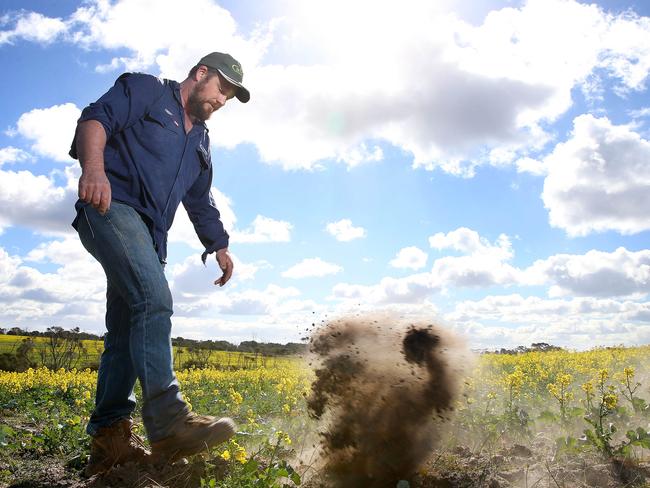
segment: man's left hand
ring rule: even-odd
[[[214,282],[215,285],[224,286],[228,282],[232,275],[234,267],[234,265],[227,248],[217,250],[216,255],[216,259],[223,273],[221,277]]]

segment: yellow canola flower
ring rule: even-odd
[[[606,393],[603,397],[603,403],[607,409],[612,410],[616,409],[616,408],[618,404],[618,397],[616,394],[609,392],[611,393]]]
[[[245,448],[238,446],[236,449],[235,453],[234,458],[237,462],[244,464],[247,460],[247,454]]]
[[[238,392],[232,389],[230,391],[230,395],[231,399],[236,405],[240,405],[243,401],[243,399],[242,395]]]
[[[220,457],[226,461],[228,461],[231,459],[231,455],[229,451],[230,450],[225,450],[224,452],[220,454]]]

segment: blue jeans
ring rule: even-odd
[[[140,382],[143,395],[142,418],[150,443],[167,437],[171,425],[189,410],[180,393],[179,385],[173,370],[171,335],[172,298],[162,265],[154,248],[152,237],[142,217],[130,206],[113,201],[108,212],[103,216],[91,206],[80,209],[77,221],[77,230],[83,245],[103,267],[107,278],[106,334],[99,368],[95,408],[87,427],[87,434],[95,435],[98,429],[130,416],[135,408],[134,384],[137,378]]]

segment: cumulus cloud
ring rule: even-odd
[[[281,242],[289,242],[291,239],[291,230],[294,226],[288,222],[258,215],[257,215],[250,227],[242,230],[233,230],[231,236],[233,242],[242,243],[258,243]]]
[[[504,234],[500,234],[495,244],[491,244],[486,238],[482,237],[474,230],[465,227],[461,227],[448,233],[437,233],[429,238],[429,245],[437,250],[450,249],[469,255],[490,256],[501,260],[510,259],[513,255],[512,246],[508,237]]]
[[[295,61],[287,66],[255,66],[258,98],[250,132],[237,136],[249,114],[239,110],[233,123],[214,120],[229,135],[228,140],[254,143],[264,159],[281,164],[286,168],[310,168],[329,158],[346,161],[345,153],[369,140],[384,140],[413,154],[414,165],[430,169],[439,168],[455,174],[471,176],[478,163],[508,164],[543,146],[550,138],[540,127],[565,113],[572,105],[571,93],[574,88],[592,81],[596,71],[616,78],[621,89],[640,90],[647,76],[650,54],[641,39],[647,38],[650,28],[646,19],[629,14],[611,16],[597,6],[562,0],[547,1],[530,0],[520,7],[492,11],[481,25],[474,26],[428,2],[409,2],[409,8],[395,10],[391,2],[357,2],[353,8],[345,4],[347,22],[341,20],[331,2],[311,2],[308,7],[293,3],[282,21],[272,48],[298,60],[308,51],[314,61],[308,66]],[[326,88],[336,81],[341,71],[358,81],[326,97]],[[404,79],[410,79],[408,98],[391,88]],[[334,22],[338,26],[335,39],[325,29]],[[384,59],[390,59],[392,70],[384,70]],[[374,13],[370,21],[365,14],[370,7]],[[386,38],[385,31],[396,33]]]
[[[125,55],[113,58],[108,66],[99,66],[100,70],[114,69],[139,70],[147,69],[157,64],[164,76],[180,77],[186,75],[188,70],[211,48],[205,46],[217,46],[224,52],[236,53],[245,68],[257,63],[268,42],[268,26],[263,26],[246,38],[238,30],[237,24],[229,11],[211,0],[189,0],[184,3],[184,9],[179,9],[175,0],[163,0],[156,2],[154,9],[149,1],[135,0],[120,0],[113,2],[91,0],[76,10],[69,19],[73,26],[70,40],[85,47],[99,47],[112,50],[125,49]],[[204,22],[210,25],[211,29],[196,29],[197,22]],[[147,19],[146,23],[141,22],[143,18]]]
[[[249,227],[242,229],[236,228],[237,220],[232,200],[226,195],[213,186],[211,191],[220,214],[220,218],[226,231],[230,235],[230,243],[255,243],[290,242],[293,225],[288,222],[259,215],[258,214]],[[184,208],[180,205],[176,212],[173,225],[169,233],[169,242],[179,242],[184,243],[196,249],[203,248],[197,237],[192,224]]]
[[[0,148],[0,165],[26,161],[31,158],[30,154],[23,150],[12,146],[7,146],[9,147]]]
[[[650,293],[650,250],[645,250],[633,252],[621,247],[611,253],[592,250],[583,255],[569,255],[565,254],[555,255],[543,260],[538,261],[525,271],[531,283],[550,283],[549,296],[580,296],[601,297],[642,296]]]
[[[286,308],[289,301],[296,302],[295,297],[300,296],[300,291],[293,287],[283,287],[273,284],[269,284],[263,290],[247,289],[239,291],[235,288],[221,289],[199,296],[189,296],[185,293],[188,289],[179,289],[179,283],[175,281],[174,293],[176,297],[179,293],[184,297],[177,301],[175,307],[175,316],[184,317],[213,317],[217,314],[242,315],[264,315],[269,316],[277,312],[279,306]]]
[[[366,233],[365,229],[362,227],[354,227],[350,219],[342,219],[338,221],[329,223],[326,226],[326,231],[336,238],[339,241],[345,242],[365,237]]]
[[[435,260],[429,272],[415,274],[401,278],[384,277],[376,285],[361,285],[346,283],[339,283],[333,287],[331,299],[341,301],[345,304],[375,304],[380,305],[411,304],[426,304],[432,295],[445,291],[450,288],[505,286],[513,285],[522,281],[523,272],[507,262],[514,256],[510,239],[505,235],[500,235],[493,244],[472,229],[459,228],[448,233],[437,233],[429,238],[430,247],[440,250],[452,250],[462,253],[458,256],[444,256]],[[419,269],[426,263],[427,255],[417,247],[404,248],[390,264],[411,264],[413,269]]]
[[[172,0],[157,2],[155,10],[142,0],[121,0],[112,3],[96,0],[86,3],[65,20],[68,41],[91,48],[122,49],[126,53],[98,69],[158,70],[163,75],[180,79],[204,53],[201,46],[214,45],[238,55],[256,104],[228,106],[227,117],[216,117],[209,124],[221,135],[215,143],[229,148],[241,143],[254,143],[263,160],[291,169],[313,169],[332,159],[352,166],[383,158],[381,143],[387,142],[412,154],[414,165],[471,177],[477,164],[511,164],[546,143],[549,137],[541,127],[565,113],[572,105],[571,91],[578,86],[601,86],[597,79],[601,75],[616,80],[618,93],[643,89],[650,65],[649,20],[629,12],[618,15],[608,14],[597,6],[570,0],[529,0],[519,7],[492,11],[479,26],[465,22],[452,11],[462,3],[410,1],[407,8],[396,9],[390,1],[360,1],[353,6],[342,0],[304,3],[295,1],[277,3],[277,18],[269,18],[248,35],[244,35],[230,13],[210,0],[192,0],[179,12]],[[197,17],[215,28],[196,32]],[[340,83],[341,72],[356,83]],[[408,96],[404,97],[403,79],[409,79]],[[330,25],[337,25],[336,36],[332,36]],[[337,13],[346,10],[345,20]]]
[[[298,279],[310,277],[321,277],[338,273],[344,270],[341,266],[323,261],[319,258],[307,258],[286,270],[281,275],[286,278]]]
[[[402,278],[384,277],[375,285],[360,285],[345,283],[336,284],[333,288],[331,298],[337,300],[341,300],[350,307],[358,304],[363,305],[423,304],[434,291],[439,291],[429,273],[421,273]]]
[[[173,291],[178,294],[180,300],[189,300],[214,293],[217,289],[213,283],[216,278],[221,275],[221,271],[217,268],[215,260],[208,261],[204,266],[198,254],[189,256],[183,261],[172,266],[169,274],[170,284]],[[234,265],[234,271],[231,279],[228,284],[228,289],[237,288],[244,282],[253,280],[259,270],[271,267],[270,263],[264,260],[253,262],[243,262],[236,254],[231,254]]]
[[[76,126],[76,122],[82,112],[71,102],[42,109],[34,109],[21,115],[17,122],[16,127],[11,133],[20,135],[33,143],[30,149],[36,154],[62,162],[70,162],[71,158],[68,154]]]
[[[549,211],[549,218],[552,226],[564,229],[570,236],[582,236],[595,232],[613,230],[626,234],[637,233],[650,228],[650,142],[642,137],[627,126],[613,124],[605,117],[598,118],[586,113],[574,119],[572,132],[569,140],[556,146],[550,155],[544,159],[549,172],[545,180],[542,198]]]
[[[532,174],[536,176],[545,176],[547,173],[547,169],[543,161],[541,161],[528,157],[523,157],[518,159],[515,163],[518,173],[528,173]]]
[[[11,255],[5,250],[0,248],[0,321],[7,323],[19,322],[24,327],[44,328],[59,323],[75,324],[86,330],[101,330],[103,321],[102,303],[104,299],[105,281],[100,265],[82,248],[77,239],[68,238],[40,244],[23,259]],[[56,270],[52,272],[41,272],[34,266],[27,265],[28,263],[51,263],[56,265]]]
[[[390,261],[390,265],[395,268],[406,269],[406,268],[415,270],[425,267],[428,256],[424,251],[414,246],[410,246],[402,249],[399,251],[394,259]]]
[[[469,337],[474,347],[490,348],[529,345],[534,342],[545,342],[566,347],[584,349],[594,346],[593,338],[597,336],[599,345],[642,344],[650,340],[650,325],[647,314],[650,303],[597,298],[546,299],[533,296],[524,297],[519,294],[488,296],[480,300],[458,302],[453,311],[444,315],[444,320]]]
[[[10,23],[14,24],[13,29],[5,30],[0,31],[0,46],[4,44],[10,44],[17,39],[24,39],[29,41],[47,44],[52,42],[67,32],[67,24],[59,18],[54,18],[48,17],[36,12],[28,12],[22,11],[18,13],[6,15],[0,20],[0,25],[5,25]]]
[[[186,211],[182,205],[179,205],[175,215],[173,224],[168,235],[168,241],[184,243],[195,249],[204,249],[198,238]],[[222,192],[213,186],[211,192],[217,207],[220,213],[220,217],[225,229],[231,236],[237,220],[233,207],[232,200]]]
[[[29,171],[12,171],[0,170],[0,227],[15,226],[21,226],[43,234],[64,234],[74,232],[70,224],[74,217],[74,204],[76,200],[76,168],[68,167],[64,175],[67,180],[66,186],[57,186],[55,176],[36,175]]]

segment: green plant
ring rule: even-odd
[[[300,486],[302,481],[300,474],[284,458],[290,451],[291,439],[285,432],[277,431],[273,442],[267,438],[257,452],[247,458],[245,450],[235,441],[230,441],[228,448],[221,454],[222,458],[229,462],[229,468],[227,476],[223,479],[218,481],[213,478],[201,481],[201,488],[292,488]]]

